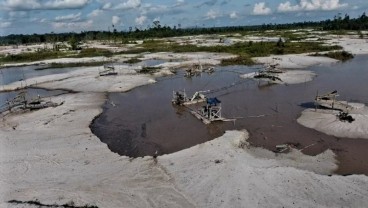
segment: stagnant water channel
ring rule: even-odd
[[[45,69],[39,70],[45,66],[32,65],[30,66],[24,66],[4,68],[0,69],[0,90],[2,85],[5,85],[14,82],[19,81],[23,81],[24,86],[27,86],[27,82],[23,80],[35,77],[54,74],[59,74],[64,73],[78,69],[79,68],[61,68]],[[44,98],[47,97],[55,96],[67,93],[69,92],[62,90],[51,90],[41,89],[34,87],[25,89],[26,93],[26,99],[32,99],[40,96]],[[6,107],[7,101],[11,100],[16,97],[20,90],[16,91],[6,92],[0,92],[0,111]]]
[[[301,149],[308,146],[303,152],[310,155],[315,155],[329,148],[335,152],[340,163],[337,173],[344,174],[368,174],[368,161],[366,161],[366,150],[368,146],[368,140],[341,138],[327,135],[299,125],[296,120],[305,108],[313,107],[313,100],[317,92],[326,93],[336,89],[340,95],[339,99],[368,104],[368,81],[368,56],[356,56],[353,60],[343,63],[338,63],[327,66],[315,66],[307,69],[315,72],[319,75],[311,82],[294,85],[271,85],[253,80],[247,80],[240,85],[212,94],[222,101],[222,112],[224,117],[231,118],[237,118],[235,122],[219,122],[206,125],[191,115],[188,108],[175,106],[171,104],[173,90],[185,89],[189,95],[199,90],[215,89],[230,85],[240,80],[239,74],[252,72],[258,70],[260,66],[249,67],[245,66],[216,67],[216,72],[212,74],[203,73],[200,77],[184,78],[182,72],[170,77],[159,78],[156,84],[140,87],[125,93],[109,93],[107,101],[103,107],[103,113],[95,119],[91,126],[92,131],[114,152],[133,157],[167,154],[187,148],[202,143],[220,136],[227,130],[234,129],[247,129],[250,134],[250,143],[255,146],[260,146],[275,151],[275,145],[289,143]]]

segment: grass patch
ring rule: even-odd
[[[76,56],[72,56],[77,58],[88,57],[103,56],[107,57],[111,57],[113,54],[113,52],[109,51],[111,50],[96,48],[84,48],[86,49],[82,49]]]
[[[66,56],[67,54],[62,52],[48,51],[41,51],[39,52],[29,52],[17,54],[8,55],[6,56],[0,57],[0,62],[7,63],[25,62],[29,62],[42,60],[49,59],[57,58]]]
[[[251,65],[255,64],[253,60],[248,56],[244,55],[240,55],[234,58],[225,59],[221,60],[221,64],[222,66],[235,65]]]
[[[37,70],[42,70],[54,68],[63,68],[80,67],[97,66],[101,66],[109,62],[105,61],[101,61],[99,62],[88,62],[70,63],[52,63],[47,65],[47,66],[40,68],[34,69]]]
[[[88,48],[86,49],[82,49],[77,55],[73,52],[48,51],[31,52],[27,52],[23,53],[4,56],[0,57],[0,62],[3,63],[12,63],[27,62],[40,61],[50,59],[69,57],[76,58],[88,57],[103,56],[110,57],[114,54],[110,51],[105,49],[92,48]]]
[[[317,42],[288,42],[284,43],[281,47],[276,45],[278,43],[270,42],[260,42],[254,43],[252,42],[238,43],[228,46],[199,46],[188,44],[184,45],[180,45],[175,43],[166,43],[162,41],[150,41],[152,42],[140,44],[140,48],[136,48],[122,53],[126,53],[161,52],[165,52],[169,51],[177,53],[190,52],[208,52],[225,53],[229,53],[239,55],[244,55],[250,57],[261,57],[268,56],[272,54],[296,54],[312,52],[317,52],[333,50],[338,50],[342,48],[339,46],[326,46],[321,43]]]
[[[158,67],[143,67],[139,72],[139,73],[146,74],[152,74],[156,72],[162,68]]]
[[[123,61],[123,63],[132,64],[138,63],[143,61],[135,57],[130,59],[129,59],[125,61]]]
[[[322,56],[331,58],[336,59],[342,61],[346,61],[354,58],[354,55],[346,51],[333,51],[335,52],[330,52],[323,54],[317,53],[310,55],[313,56]]]

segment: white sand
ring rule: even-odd
[[[331,39],[326,41],[324,41],[330,45],[338,45],[342,47],[343,47],[343,49],[353,54],[368,54],[368,39],[362,39],[352,36],[344,36],[340,37],[332,36],[328,36],[332,38]]]
[[[316,75],[314,72],[305,70],[286,70],[286,71],[282,73],[272,74],[280,78],[283,81],[276,80],[274,81],[269,79],[265,79],[261,78],[260,80],[262,80],[267,81],[271,83],[284,84],[298,84],[308,82],[313,80],[313,79]],[[249,73],[241,75],[239,76],[242,78],[248,78],[257,79],[253,77],[258,74],[254,72],[253,73]]]
[[[258,57],[253,59],[258,63],[265,64],[278,64],[280,68],[287,69],[300,69],[305,68],[316,65],[337,63],[337,60],[326,57],[320,57],[310,56],[307,54],[290,54],[288,55],[274,55],[267,57]]]
[[[144,54],[144,58],[142,58],[143,60],[152,59],[160,59],[167,60],[169,61],[165,63],[160,65],[160,66],[165,67],[170,67],[177,68],[194,64],[211,65],[216,65],[220,64],[222,59],[226,59],[236,57],[236,55],[229,54],[225,53],[210,53],[206,52],[186,53],[178,53],[166,52],[162,52],[160,53],[154,53]]]
[[[13,90],[20,89],[26,86],[30,86],[39,87],[50,89],[63,89],[76,91],[81,92],[122,92],[130,90],[135,87],[144,85],[152,83],[155,83],[155,81],[150,75],[138,74],[130,67],[126,66],[119,66],[115,68],[119,75],[115,76],[99,76],[99,70],[103,70],[102,67],[83,67],[77,70],[65,73],[59,74],[49,75],[31,78],[24,81],[18,81],[1,87],[0,91],[8,91]]]
[[[361,138],[368,139],[368,107],[361,104],[348,103],[356,108],[348,113],[356,120],[351,123],[340,121],[337,117],[338,111],[321,109],[307,109],[303,111],[301,116],[297,120],[300,124],[309,128],[312,128],[318,131],[325,133],[329,135],[333,135],[338,137],[357,138]]]
[[[92,134],[88,126],[94,116],[101,112],[100,106],[104,101],[104,95],[96,93],[78,93],[59,97],[53,99],[62,99],[66,102],[61,106],[35,111],[21,115],[9,115],[0,124],[0,199],[2,207],[12,207],[4,202],[11,200],[37,200],[45,204],[62,204],[72,201],[78,206],[89,204],[106,207],[276,207],[364,207],[368,202],[368,177],[362,175],[348,176],[325,176],[337,168],[333,152],[327,151],[317,156],[307,156],[295,150],[288,154],[276,154],[263,149],[249,146],[246,140],[248,136],[247,132],[229,131],[224,136],[203,144],[175,153],[158,157],[157,162],[151,157],[139,158],[132,160],[113,153],[97,137]]]
[[[98,57],[93,57],[75,58],[61,58],[44,60],[31,62],[12,63],[10,64],[3,64],[4,67],[17,66],[31,65],[46,64],[57,63],[61,64],[70,63],[88,63],[95,62],[110,61],[113,59],[100,56]]]

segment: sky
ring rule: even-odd
[[[144,29],[153,26],[153,21],[160,21],[161,25],[173,26],[185,28],[192,27],[233,26],[244,25],[252,25],[274,23],[288,23],[304,21],[313,21],[331,19],[336,15],[344,16],[347,12],[353,18],[360,16],[364,12],[368,12],[368,0],[170,0],[65,0],[0,0],[0,35],[17,34],[76,32],[94,30],[110,30],[114,29],[127,31],[130,27]]]

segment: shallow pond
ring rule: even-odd
[[[313,107],[313,100],[317,92],[324,93],[336,90],[342,95],[339,99],[364,103],[368,104],[368,83],[366,79],[368,75],[368,56],[358,56],[351,61],[334,64],[330,66],[316,66],[308,69],[316,72],[318,76],[311,82],[294,85],[271,85],[253,80],[245,80],[241,84],[210,95],[216,97],[222,101],[222,116],[229,118],[236,118],[236,122],[217,122],[207,126],[190,114],[189,110],[199,106],[178,107],[171,104],[173,90],[180,90],[185,89],[188,95],[200,90],[218,89],[240,81],[239,74],[252,72],[259,70],[260,66],[248,67],[244,66],[216,67],[216,72],[211,75],[204,73],[200,76],[185,79],[181,71],[175,76],[161,78],[157,84],[140,87],[126,93],[113,93],[109,95],[102,114],[94,120],[91,126],[92,131],[114,152],[133,157],[167,154],[199,144],[215,138],[223,134],[225,130],[234,129],[247,129],[250,133],[250,142],[255,146],[261,146],[274,151],[276,145],[286,143],[293,144],[307,154],[314,155],[330,148],[338,155],[340,166],[337,172],[341,174],[362,173],[368,174],[368,163],[365,157],[366,148],[368,148],[368,141],[363,139],[349,139],[333,137],[299,125],[296,121],[303,109],[307,107]],[[115,108],[110,102],[116,103]]]
[[[14,67],[4,68],[0,69],[0,86],[8,84],[14,82],[31,78],[41,76],[55,74],[59,74],[68,72],[76,70],[76,69],[80,69],[80,67],[68,68],[56,68],[44,69],[40,70],[41,66],[31,65],[33,66],[28,66]]]

